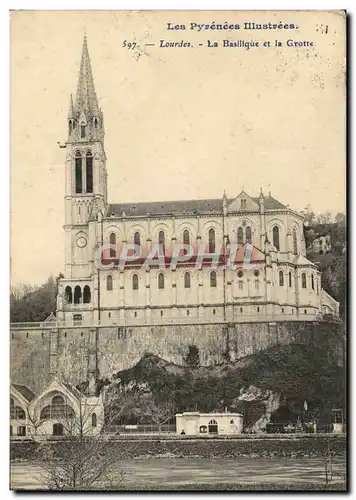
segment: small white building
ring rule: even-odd
[[[210,413],[188,412],[184,412],[176,415],[176,431],[178,435],[232,435],[241,434],[243,427],[243,415],[238,413]]]

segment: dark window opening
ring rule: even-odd
[[[315,289],[314,284],[314,276],[312,273],[311,278],[311,285],[313,291]]]
[[[82,193],[83,188],[82,179],[82,158],[81,154],[77,151],[75,158],[75,171],[76,189],[76,193]]]
[[[87,152],[86,157],[86,192],[89,193],[93,193],[93,157],[91,152]]]
[[[140,234],[139,232],[135,232],[134,235],[134,244],[138,246],[140,246]]]
[[[244,243],[244,239],[243,228],[241,227],[239,227],[237,233],[237,243],[242,245]]]
[[[289,272],[289,287],[293,286],[292,285],[292,274],[293,273]]]
[[[84,286],[83,295],[83,303],[90,303],[91,301],[91,291],[89,286],[87,285]]]
[[[19,426],[17,429],[17,435],[20,436],[26,436],[26,426]]]
[[[106,285],[107,291],[112,291],[113,289],[113,279],[111,275],[108,275],[106,281]]]
[[[284,286],[284,275],[283,271],[279,271],[279,284],[280,286]]]
[[[109,238],[110,246],[110,258],[115,258],[116,256],[116,235],[115,233],[111,233]]]
[[[212,271],[210,274],[210,287],[216,287],[217,285],[217,275],[215,271]]]
[[[72,288],[69,286],[68,285],[65,289],[65,300],[68,304],[72,303],[73,298],[72,295]]]
[[[164,277],[163,273],[160,273],[158,276],[158,288],[160,289],[164,289]]]
[[[304,273],[302,273],[302,288],[307,288],[306,274]]]
[[[251,244],[252,242],[252,232],[250,227],[248,227],[250,226],[246,227],[246,243],[247,243]]]
[[[183,235],[183,244],[188,245],[190,244],[190,234],[188,230],[186,230],[188,229],[184,230]]]
[[[78,285],[77,285],[74,290],[74,303],[77,304],[81,303],[82,295],[81,287]]]
[[[297,237],[297,233],[296,228],[293,228],[293,252],[296,256],[298,252]]]
[[[139,288],[139,282],[138,275],[136,274],[134,274],[132,278],[132,286],[133,290],[138,290]]]
[[[184,276],[184,287],[186,288],[190,288],[191,286],[191,280],[190,273],[188,272],[186,272]]]
[[[86,134],[86,128],[85,124],[82,123],[81,126],[81,138],[85,138]]]
[[[97,427],[97,417],[96,413],[93,413],[92,416],[92,427]]]
[[[208,235],[209,245],[209,253],[215,253],[215,231],[212,227],[209,231]]]
[[[60,423],[57,423],[53,424],[53,430],[52,432],[53,436],[63,436],[63,425]]]
[[[280,248],[279,233],[279,228],[278,226],[274,226],[273,229],[273,245],[279,252]]]

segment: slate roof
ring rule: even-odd
[[[187,200],[173,201],[151,202],[128,203],[118,204],[110,204],[107,211],[106,216],[116,216],[121,217],[124,210],[126,217],[148,216],[146,214],[155,215],[182,214],[199,214],[222,213],[222,199],[204,199],[202,200]],[[278,209],[284,209],[287,207],[272,197],[265,197],[265,210]],[[229,206],[236,198],[226,199]],[[259,198],[250,198],[259,205]]]
[[[27,387],[23,385],[17,384],[12,383],[12,386],[19,392],[20,392],[25,399],[30,402],[35,396],[35,394]]]

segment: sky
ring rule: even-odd
[[[104,114],[109,202],[129,202],[222,197],[224,190],[231,199],[243,189],[252,196],[258,196],[261,186],[266,194],[271,190],[273,197],[299,211],[309,204],[316,213],[345,211],[346,148],[345,45],[344,19],[339,13],[285,12],[213,12],[17,11],[11,15],[11,146],[11,285],[43,283],[50,274],[56,275],[64,269],[64,171],[65,150],[57,146],[67,140],[67,116],[70,93],[75,94],[84,32],[86,34],[97,96]],[[231,23],[251,22],[295,23],[299,29],[275,32],[196,30],[167,30],[167,23],[190,26],[190,22],[207,23]],[[222,48],[223,39],[264,43],[268,39],[270,48]],[[187,48],[160,48],[159,41],[188,41],[194,46]],[[314,42],[314,47],[286,47],[288,39]],[[125,40],[139,45],[140,49],[130,50],[123,46]],[[207,47],[208,40],[220,42],[219,48]],[[284,44],[281,48],[272,46],[277,38]],[[155,42],[155,47],[144,46]]]

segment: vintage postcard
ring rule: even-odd
[[[342,11],[12,11],[11,16],[11,171],[10,488],[16,490],[87,491],[310,491],[347,490],[346,433],[346,288],[346,13]]]

